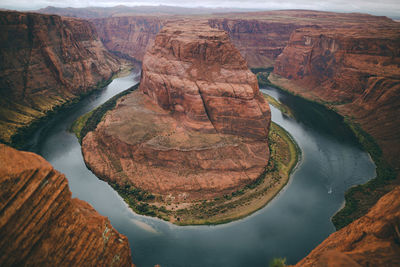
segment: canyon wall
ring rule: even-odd
[[[306,257],[295,265],[297,266],[307,267],[310,266],[327,266],[331,267],[338,266],[400,266],[400,233],[399,229],[400,215],[400,185],[389,193],[382,197],[368,213],[351,224],[332,234],[317,247]]]
[[[230,193],[254,181],[262,175],[269,160],[268,136],[270,121],[270,109],[259,91],[256,77],[247,67],[246,63],[225,32],[208,27],[207,22],[180,21],[166,25],[157,36],[152,47],[148,49],[143,61],[142,75],[139,90],[121,98],[114,109],[108,113],[93,132],[89,132],[83,139],[82,149],[86,163],[98,176],[105,180],[128,188],[133,186],[175,201],[190,201],[196,199],[208,199]]]
[[[399,148],[400,138],[400,118],[397,113],[400,109],[400,104],[398,100],[400,96],[400,23],[393,22],[390,26],[377,24],[373,27],[365,27],[345,29],[335,28],[329,29],[307,28],[295,30],[292,34],[288,45],[276,61],[274,73],[271,77],[273,82],[294,92],[315,100],[324,102],[332,106],[341,114],[351,118],[376,140],[382,149],[386,159],[396,168],[400,167]],[[286,78],[286,82],[278,76]]]
[[[262,12],[217,14],[205,16],[193,16],[190,20],[198,20],[207,21],[211,27],[226,31],[234,44],[239,50],[251,68],[266,68],[273,67],[276,59],[287,45],[291,34],[295,29],[307,27],[322,27],[326,28],[339,27],[346,28],[363,25],[372,25],[376,23],[388,25],[393,22],[389,18],[373,16],[365,14],[351,14],[315,11],[276,11]],[[147,46],[152,44],[156,35],[166,22],[187,18],[187,16],[141,16],[137,15],[131,16],[120,15],[115,17],[92,19],[105,46],[111,51],[138,61],[142,61]]]
[[[102,42],[108,50],[121,56],[138,61],[142,61],[147,47],[152,44],[156,35],[160,30],[164,21],[158,17],[154,17],[150,16],[146,17],[142,16],[133,16],[131,17],[120,17],[106,18],[92,19],[91,21],[95,26]]]
[[[116,231],[111,225],[109,220],[99,214],[87,203],[76,198],[72,199],[67,180],[64,175],[55,170],[48,162],[41,157],[33,153],[18,151],[0,143],[0,252],[0,266],[132,266],[131,253],[127,238]]]
[[[214,19],[209,19],[210,26],[216,28],[226,31],[229,35],[235,45],[241,53],[248,63],[249,67],[254,68],[268,68],[273,67],[275,59],[280,55],[286,45],[293,30],[300,27],[294,23],[286,22],[270,22],[261,20],[241,19],[216,18]]]
[[[1,41],[0,59],[0,141],[7,143],[16,143],[15,137],[17,133],[41,118],[45,117],[47,113],[91,91],[103,82],[111,78],[112,74],[119,70],[119,61],[106,50],[98,37],[95,29],[92,24],[87,21],[50,15],[1,11],[0,16],[0,37]]]

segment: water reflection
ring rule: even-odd
[[[45,157],[57,169],[66,174],[73,195],[92,204],[96,210],[110,219],[113,226],[120,232],[128,236],[132,250],[134,264],[138,266],[153,266],[160,263],[163,267],[172,266],[267,266],[272,257],[286,257],[288,263],[294,263],[303,257],[335,229],[329,219],[339,208],[343,202],[344,191],[352,185],[364,182],[374,176],[374,166],[367,154],[361,150],[348,130],[337,115],[314,106],[300,99],[271,88],[264,89],[264,91],[289,106],[295,114],[296,119],[285,116],[272,106],[272,119],[291,133],[303,151],[302,161],[284,190],[264,208],[244,219],[224,225],[212,226],[195,226],[179,227],[160,220],[135,214],[127,206],[116,192],[109,186],[95,177],[85,166],[78,141],[67,129],[76,118],[102,103],[112,96],[130,87],[138,82],[138,73],[116,79],[102,91],[83,101],[72,110],[61,115],[42,129],[43,133],[32,148]]]

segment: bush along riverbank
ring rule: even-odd
[[[334,111],[340,116],[342,117],[343,121],[350,129],[358,140],[360,144],[363,148],[371,157],[376,166],[376,177],[364,184],[351,187],[345,194],[345,206],[332,217],[332,221],[337,230],[338,230],[349,224],[367,213],[370,208],[385,194],[392,190],[400,182],[396,178],[397,174],[393,168],[387,162],[384,158],[381,150],[376,141],[355,122],[353,118],[343,116],[337,112],[335,105],[342,104],[344,103],[331,103],[320,101],[316,99],[309,99],[287,88],[291,83],[281,85],[275,84],[274,81],[279,81],[276,76],[271,80],[269,75],[270,73],[263,72],[263,79],[267,78],[266,86],[270,86],[279,89],[296,96]]]
[[[282,128],[278,125],[272,122],[269,137],[269,144],[271,155],[269,163],[265,171],[257,180],[234,192],[211,200],[207,200],[184,203],[172,203],[164,201],[162,197],[150,193],[130,185],[120,186],[114,183],[109,183],[122,197],[125,201],[136,213],[160,218],[178,225],[208,225],[221,224],[236,220],[247,216],[262,208],[279,193],[282,188],[288,183],[290,175],[301,157],[301,151],[290,135]]]
[[[205,200],[189,202],[172,203],[161,196],[146,191],[128,184],[123,186],[110,182],[109,183],[123,198],[125,201],[136,213],[151,216],[158,217],[167,221],[180,225],[219,224],[224,223],[242,218],[264,207],[269,201],[275,197],[278,193],[288,182],[290,175],[300,158],[301,152],[299,148],[290,135],[285,130],[275,123],[272,122],[269,135],[269,146],[271,155],[269,164],[264,173],[255,181],[229,194],[224,195],[211,200]],[[75,121],[71,128],[81,141],[88,132],[94,130],[109,109],[114,108],[118,99],[136,89],[137,85],[115,96],[96,109],[82,116]]]
[[[370,155],[376,166],[376,177],[368,182],[364,184],[352,187],[345,194],[345,206],[332,217],[332,221],[336,228],[338,230],[349,224],[367,213],[370,208],[384,195],[390,191],[399,182],[395,180],[396,178],[396,173],[392,167],[387,163],[383,157],[382,152],[376,141],[357,124],[352,119],[345,117],[344,121],[351,129],[363,147]]]
[[[70,130],[76,135],[78,139],[80,144],[82,143],[82,139],[86,136],[87,133],[94,130],[100,122],[106,113],[108,111],[114,108],[119,98],[130,93],[135,90],[139,87],[139,83],[114,96],[108,100],[103,104],[97,108],[81,116],[71,125]]]

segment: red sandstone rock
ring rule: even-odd
[[[225,133],[261,139],[267,139],[270,119],[270,113],[269,108],[259,91],[256,77],[250,72],[244,59],[231,43],[228,36],[225,32],[212,28],[202,23],[196,23],[190,28],[186,26],[188,22],[170,23],[158,34],[154,45],[147,51],[143,63],[140,89],[161,107],[172,112],[179,116],[187,128],[208,132]]]
[[[48,162],[41,157],[33,153],[21,152],[4,145],[0,144],[0,252],[0,266],[7,266],[132,266],[131,255],[127,238],[116,231],[111,225],[108,219],[100,215],[87,203],[78,199],[71,199],[71,195],[66,178],[52,167]]]
[[[155,42],[144,58],[141,82],[139,90],[120,99],[115,109],[108,113],[95,131],[87,134],[82,143],[82,149],[86,163],[100,178],[123,185],[128,184],[177,200],[209,198],[232,192],[258,178],[263,172],[269,158],[267,139],[270,121],[269,107],[260,94],[255,76],[248,69],[244,60],[230,42],[225,32],[211,28],[204,23],[180,22],[176,24],[171,23],[158,34]]]
[[[217,14],[205,17],[197,17],[192,19],[207,21],[211,27],[225,30],[229,35],[233,43],[252,68],[261,67],[272,67],[277,57],[287,45],[291,34],[296,29],[306,27],[315,27],[330,28],[335,27],[348,28],[356,26],[373,27],[377,24],[382,25],[389,25],[394,22],[385,17],[380,17],[363,14],[353,14],[313,11],[288,10],[290,11],[276,11],[262,12]],[[131,16],[123,17],[118,15],[111,18],[94,19],[90,20],[95,24],[101,38],[107,48],[116,53],[141,61],[146,51],[146,47],[154,41],[155,36],[164,24],[177,18],[176,16]]]
[[[375,138],[382,149],[386,158],[396,168],[400,167],[399,148],[400,138],[399,132],[400,118],[397,113],[400,109],[399,99],[400,91],[400,23],[392,22],[390,26],[377,24],[372,28],[363,27],[342,29],[338,28],[326,29],[310,28],[298,29],[291,36],[290,42],[276,61],[274,73],[289,79],[299,86],[288,89],[314,99],[333,103],[340,114],[354,118],[355,122],[360,123],[363,129]]]
[[[398,186],[389,193],[382,197],[368,213],[351,224],[332,234],[316,248],[306,257],[298,263],[296,266],[356,266],[400,266],[400,233],[399,229],[400,215],[400,187]]]
[[[13,137],[18,130],[45,116],[46,113],[96,88],[99,83],[110,78],[114,72],[118,71],[120,63],[105,49],[97,35],[95,28],[87,21],[69,18],[64,18],[54,15],[45,15],[30,13],[8,12],[0,11],[0,39],[2,40],[0,54],[0,141],[11,143]]]
[[[160,30],[164,21],[158,17],[146,16],[148,17],[136,16],[132,16],[128,17],[118,17],[93,19],[91,21],[95,26],[99,35],[105,46],[108,50],[118,54],[118,55],[134,59],[138,61],[142,61],[147,47],[152,45],[156,35]]]

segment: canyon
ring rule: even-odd
[[[120,68],[122,61],[116,58],[105,49],[92,24],[86,21],[53,15],[0,11],[0,39],[8,41],[1,44],[0,55],[2,59],[0,65],[0,140],[5,143],[22,146],[31,132],[28,128],[44,119],[50,113],[63,106],[67,105],[81,96],[97,88],[112,77]]]
[[[24,265],[47,266],[133,266],[128,240],[114,229],[107,218],[100,215],[87,202],[71,197],[67,179],[57,171],[44,159],[36,154],[28,152],[21,152],[0,143],[0,200],[0,239],[0,266],[20,266]]]
[[[395,111],[400,109],[400,105],[397,100],[400,94],[400,23],[395,23],[390,27],[378,24],[374,27],[351,29],[299,29],[293,32],[287,46],[281,55],[277,58],[272,78],[273,82],[289,90],[314,100],[321,101],[333,107],[341,114],[349,117],[358,124],[376,140],[381,148],[386,159],[395,167],[400,166],[400,160],[396,155],[400,154],[399,146],[393,146],[400,142],[399,131],[400,120]],[[286,78],[288,82],[287,86],[281,77]],[[289,83],[295,84],[289,89]]]
[[[185,19],[207,21],[210,26],[227,32],[235,46],[246,60],[250,68],[270,68],[274,66],[276,58],[280,55],[288,43],[293,31],[300,28],[316,28],[333,29],[340,28],[344,30],[351,28],[368,28],[377,26],[389,28],[396,26],[395,22],[385,17],[380,17],[356,13],[349,14],[317,11],[296,10],[294,11],[278,11],[243,13],[229,13],[213,14],[194,17],[182,16],[156,16],[152,14],[136,16],[121,16],[97,18],[91,19],[106,47],[120,55],[128,56],[142,62],[147,46],[152,44],[156,35],[165,23],[176,20]]]
[[[270,112],[268,104],[259,92],[256,76],[248,69],[245,61],[231,43],[227,34],[222,31],[210,28],[207,24],[192,23],[188,21],[184,23],[170,23],[158,34],[152,47],[148,49],[144,58],[140,86],[138,90],[119,99],[114,109],[106,114],[95,130],[87,134],[82,141],[82,149],[86,164],[99,177],[123,187],[133,186],[174,202],[213,198],[235,191],[258,178],[264,171],[269,159],[268,136],[270,120]]]
[[[271,83],[291,92],[323,104],[343,115],[349,123],[357,125],[377,142],[384,158],[395,171],[399,171],[400,135],[398,115],[400,87],[400,24],[387,18],[368,15],[310,11],[280,11],[205,15],[189,21],[186,16],[177,17],[148,15],[103,18],[86,14],[88,21],[53,15],[0,11],[0,38],[8,41],[1,44],[0,89],[0,141],[15,145],[21,144],[30,127],[58,108],[78,99],[111,78],[125,60],[144,61],[140,89],[119,99],[115,109],[108,113],[95,131],[87,134],[82,145],[86,163],[100,178],[132,191],[142,187],[146,195],[174,202],[209,199],[228,194],[256,180],[265,171],[270,155],[267,140],[270,115],[268,105],[259,93],[256,79],[246,67],[261,68],[273,72],[268,76]],[[128,240],[113,229],[109,222],[85,202],[71,198],[66,179],[40,157],[1,145],[1,154],[6,164],[0,166],[4,191],[1,221],[2,250],[5,255],[23,255],[19,257],[1,257],[0,261],[7,265],[30,261],[42,265],[62,264],[63,259],[86,265],[113,264],[127,266],[132,265]],[[399,235],[398,224],[399,174],[379,191],[363,209],[350,219],[355,221],[330,236],[297,266],[318,266],[334,262],[356,266],[391,264],[399,264]],[[42,208],[40,214],[31,214],[29,203]],[[90,246],[77,237],[84,235],[90,240]],[[14,228],[15,224],[24,224],[26,228]],[[25,229],[30,229],[35,235],[26,235]],[[383,195],[388,192],[375,206],[368,210]],[[11,247],[6,240],[16,240]]]

